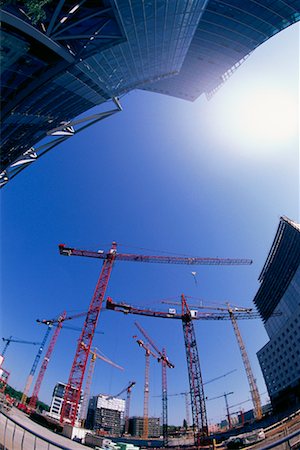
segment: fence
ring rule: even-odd
[[[54,450],[58,449],[67,450],[72,450],[71,447],[63,446],[48,439],[29,429],[23,425],[21,425],[12,418],[2,411],[0,411],[0,450]]]
[[[53,450],[57,449],[66,450],[73,450],[72,447],[67,447],[50,440],[22,425],[21,425],[11,417],[2,411],[0,411],[0,450]],[[276,450],[287,449],[291,449],[295,450],[300,448],[300,429],[290,434],[279,440],[277,438],[275,442],[259,447],[261,450],[278,449]],[[221,446],[214,443],[212,448],[216,449]],[[253,449],[258,447],[252,446]]]

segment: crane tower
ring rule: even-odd
[[[174,368],[175,366],[169,360],[166,353],[166,349],[164,347],[161,352],[154,342],[150,337],[147,332],[143,329],[139,323],[135,322],[135,324],[139,330],[144,336],[148,342],[152,347],[158,356],[157,359],[161,363],[162,367],[162,409],[163,429],[163,433],[164,445],[167,445],[168,441],[168,410],[167,387],[167,368]]]

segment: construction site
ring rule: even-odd
[[[109,448],[125,448],[146,447],[176,447],[200,448],[208,446],[224,445],[240,441],[245,444],[254,444],[266,438],[265,428],[271,436],[282,429],[282,418],[293,426],[299,422],[300,411],[294,411],[287,420],[286,414],[272,414],[271,404],[263,407],[244,341],[238,324],[240,320],[260,319],[260,314],[251,308],[239,307],[230,305],[204,304],[182,294],[179,301],[163,300],[161,310],[147,308],[116,301],[109,297],[105,298],[113,267],[116,262],[136,262],[141,263],[221,266],[251,265],[252,261],[248,259],[210,258],[130,254],[117,253],[117,243],[113,242],[109,251],[94,251],[78,249],[59,244],[59,253],[63,256],[77,256],[102,260],[103,264],[88,311],[70,316],[64,311],[55,319],[36,319],[47,328],[41,343],[3,337],[5,344],[2,352],[1,367],[4,367],[5,355],[11,344],[38,345],[38,350],[24,388],[20,402],[5,393],[10,373],[2,368],[1,379],[2,407],[9,409],[15,406],[34,421],[71,439],[87,445]],[[98,359],[120,370],[125,370],[92,345],[100,313],[104,307],[107,311],[139,316],[180,321],[182,326],[189,387],[187,392],[175,393],[185,399],[185,418],[183,427],[170,427],[168,421],[168,373],[177,370],[162,343],[157,343],[139,323],[135,320],[136,333],[132,337],[144,354],[143,415],[139,417],[130,415],[130,404],[136,381],[131,381],[115,395],[100,394],[91,397],[91,388],[95,366]],[[229,376],[235,369],[204,382],[202,374],[195,330],[198,321],[219,321],[230,320],[235,336],[249,387],[253,409],[247,413],[242,408],[238,411],[233,411],[228,399],[233,392],[226,392],[217,397],[209,398],[205,395],[205,385]],[[84,316],[84,324],[79,337],[76,351],[67,383],[57,383],[54,389],[50,410],[41,414],[38,405],[39,393],[60,332],[72,320]],[[150,363],[155,360],[161,365],[161,413],[158,418],[149,417],[150,373]],[[219,429],[209,429],[206,403],[221,397],[225,400],[226,416]],[[272,317],[282,316],[281,312],[273,312]],[[9,432],[5,431],[5,440],[10,441]],[[297,443],[298,429],[295,434]]]
[[[0,417],[0,450],[74,450],[205,449],[300,450],[300,258],[299,179],[299,0],[24,0],[1,0],[1,154],[0,187],[2,191],[1,244]]]

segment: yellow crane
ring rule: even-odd
[[[96,348],[88,350],[91,355],[89,366],[86,383],[83,399],[81,413],[81,419],[83,427],[86,420],[87,413],[87,409],[89,397],[91,385],[94,371],[96,359],[100,359],[105,362],[120,370],[124,370],[124,368],[115,363],[103,354],[97,353],[100,351]],[[84,349],[85,344],[82,342],[81,344]]]

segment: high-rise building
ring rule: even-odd
[[[142,437],[143,435],[143,431],[144,421],[143,417],[136,416],[129,418],[129,433],[133,436],[137,436]],[[149,438],[161,437],[161,434],[160,419],[155,417],[149,417],[148,420],[148,434]]]
[[[2,0],[1,83],[1,96],[2,100],[1,117],[2,146],[0,180],[2,185],[46,152],[87,126],[121,110],[117,97],[134,89],[144,89],[193,101],[202,94],[212,95],[250,54],[257,47],[278,32],[299,20],[300,14],[298,0],[275,0],[271,1],[259,0],[173,0],[151,0],[145,1],[117,0],[84,0],[80,2],[70,0],[39,2]],[[80,115],[93,107],[112,99],[116,102],[116,107],[106,112],[100,111],[75,120]]]
[[[62,407],[66,385],[65,383],[59,382],[55,385],[55,386],[53,391],[51,404],[50,406],[50,410],[48,414],[51,417],[55,419],[60,420],[61,409]],[[79,421],[80,414],[82,401],[82,396],[81,394],[80,402],[78,406],[77,415],[77,420]]]
[[[279,411],[300,408],[300,225],[285,217],[281,217],[277,231],[267,258],[259,278],[260,286],[254,300],[256,306],[263,320],[266,331],[269,337],[269,341],[257,354],[274,411]]]
[[[123,430],[124,420],[125,402],[122,398],[107,396],[109,395],[100,394],[95,396],[90,399],[89,404],[87,418],[87,424],[88,428],[98,431],[102,432],[111,436],[120,436]]]

